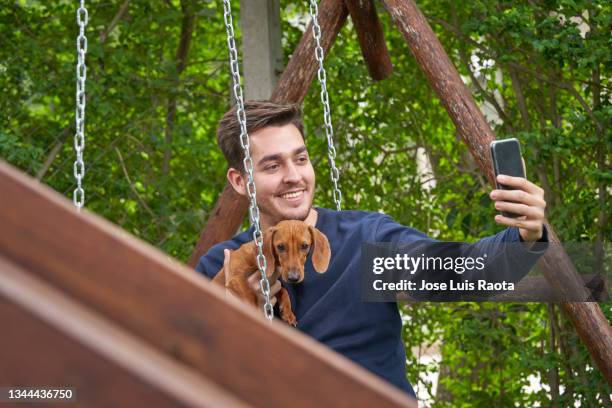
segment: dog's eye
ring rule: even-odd
[[[277,246],[277,250],[280,251],[284,251],[285,249],[285,248],[284,244],[278,244]]]
[[[307,250],[309,247],[310,246],[306,243],[302,243],[300,248],[303,250]]]

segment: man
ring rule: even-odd
[[[329,239],[332,256],[327,272],[323,274],[314,273],[310,259],[306,263],[304,281],[298,285],[287,285],[299,329],[414,396],[414,392],[406,378],[404,345],[401,338],[401,321],[396,303],[368,303],[360,301],[360,247],[362,242],[409,242],[430,238],[417,230],[400,225],[384,214],[361,211],[336,211],[312,206],[315,187],[315,174],[305,145],[299,109],[293,105],[280,105],[270,102],[250,101],[245,103],[245,108],[262,230],[275,225],[281,220],[290,219],[302,220],[322,231]],[[496,222],[511,227],[494,236],[486,238],[473,245],[483,245],[493,242],[547,241],[546,232],[543,226],[545,203],[542,189],[522,178],[503,177],[498,180],[517,190],[493,190],[490,195],[495,202],[495,208],[523,215],[519,220],[496,215]],[[228,162],[227,179],[239,194],[246,195],[247,178],[243,168],[243,154],[239,139],[240,129],[234,108],[227,113],[220,122],[217,134],[219,145]],[[224,266],[229,267],[230,251],[253,239],[251,229],[213,247],[201,259],[196,269],[211,278]],[[249,280],[263,305],[263,298],[258,283],[260,277],[256,274]],[[271,296],[279,292],[281,283],[277,282],[271,289]]]

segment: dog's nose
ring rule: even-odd
[[[300,278],[300,275],[298,271],[293,270],[288,272],[288,281],[292,283],[298,282]]]

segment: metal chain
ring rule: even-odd
[[[243,93],[241,83],[238,60],[238,54],[236,48],[230,0],[223,0],[224,10],[224,17],[227,35],[227,40],[229,52],[230,66],[233,84],[233,93],[235,98],[237,109],[236,115],[240,125],[240,142],[244,152],[244,167],[248,177],[247,184],[247,190],[250,201],[249,213],[251,223],[254,227],[253,238],[257,248],[257,264],[261,277],[259,284],[265,299],[264,308],[264,312],[269,321],[274,318],[273,307],[270,301],[270,286],[265,271],[267,266],[265,257],[263,254],[263,234],[260,228],[259,211],[256,199],[256,189],[253,174],[253,161],[250,154],[250,146],[246,123],[246,117],[244,107]]]
[[[320,95],[324,110],[324,122],[328,145],[328,154],[330,169],[330,177],[334,187],[333,192],[333,198],[336,205],[336,209],[340,212],[341,208],[342,195],[338,185],[339,175],[339,171],[335,164],[336,150],[334,146],[333,131],[326,80],[326,73],[323,65],[324,55],[324,51],[320,43],[321,33],[321,29],[318,22],[318,8],[316,0],[309,0],[309,10],[313,24],[313,35],[316,43],[315,52],[315,57],[319,65],[317,75],[321,88]]]
[[[73,202],[79,212],[84,205],[85,201],[85,193],[82,187],[82,180],[85,175],[85,165],[83,159],[83,152],[85,145],[85,137],[84,133],[85,121],[85,109],[86,103],[85,88],[86,74],[85,55],[87,51],[87,39],[85,35],[85,28],[88,22],[88,12],[84,5],[84,0],[80,0],[80,6],[77,11],[77,23],[79,27],[79,33],[76,43],[77,47],[76,86],[76,113],[75,126],[76,130],[74,138],[74,146],[76,153],[76,160],[73,167],[74,177],[76,178],[77,186],[73,193]]]

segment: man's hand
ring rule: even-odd
[[[247,281],[248,285],[256,295],[258,303],[258,307],[263,308],[265,301],[264,297],[259,284],[260,277],[260,273],[257,271],[249,277]],[[231,275],[230,264],[231,251],[228,249],[224,249],[224,262],[223,266],[225,273],[225,278],[226,296],[240,297],[230,289],[228,287]],[[281,287],[280,281],[278,279],[274,285],[270,285],[270,302],[273,307],[276,303],[276,294],[280,291]]]
[[[257,271],[249,277],[247,282],[252,290],[256,293],[258,302],[258,307],[262,309],[265,303],[265,299],[260,287],[259,283],[261,278],[261,274]],[[276,294],[280,291],[281,287],[280,280],[277,280],[274,284],[270,286],[270,302],[273,307],[275,306],[277,301]]]
[[[516,189],[510,190],[493,190],[490,194],[491,199],[495,200],[495,208],[501,211],[505,211],[520,215],[516,218],[510,218],[500,215],[495,215],[495,221],[501,224],[514,227],[518,227],[521,238],[526,242],[534,242],[538,240],[542,237],[546,203],[544,199],[544,190],[522,177],[514,177],[503,175],[497,175],[497,182]]]

